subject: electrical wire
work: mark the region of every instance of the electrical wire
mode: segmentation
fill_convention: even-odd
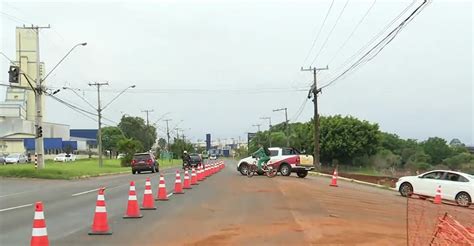
[[[345,47],[350,39],[354,36],[355,33],[368,15],[374,6],[377,1],[378,0],[374,0],[373,2],[360,20],[353,29],[350,34],[339,48],[335,53],[335,55],[329,60],[328,64],[332,64],[332,63],[334,60],[340,53]]]
[[[336,27],[347,6],[349,2],[349,0],[346,0],[345,4],[339,14],[336,20],[336,21],[330,31],[324,42],[320,48],[318,52],[313,60],[310,65],[311,66],[312,66],[319,56],[324,48],[326,47],[328,41]]]
[[[309,57],[313,49],[314,48],[317,41],[318,40],[322,30],[332,9],[333,5],[335,1],[333,0],[332,0],[331,4],[325,16],[322,24],[312,43],[311,47],[308,52],[302,64],[304,65]]]
[[[292,118],[290,121],[295,122],[298,120],[304,110],[306,105],[308,101],[307,97],[306,99],[305,97],[301,105],[296,113]]]
[[[401,19],[404,14],[411,8],[413,7],[416,2],[416,0],[414,0],[394,18],[380,31],[375,35],[374,35],[370,41],[365,44],[355,53],[342,64],[332,71],[334,71],[330,74],[336,74],[342,69],[352,62],[355,59],[359,56],[371,45],[377,40],[385,33],[387,32],[392,25],[400,19]],[[321,79],[324,80],[324,78]]]
[[[428,0],[424,0],[422,4],[421,4],[407,17],[396,27],[380,41],[368,51],[354,63],[348,68],[343,72],[332,79],[327,83],[321,87],[321,89],[325,88],[333,84],[341,78],[353,70],[364,64],[365,64],[374,58],[390,43],[391,43],[404,27],[410,23],[426,6],[429,2]]]

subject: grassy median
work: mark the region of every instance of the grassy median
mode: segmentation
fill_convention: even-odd
[[[98,167],[98,159],[82,159],[74,162],[70,162],[64,163],[47,160],[45,164],[46,168],[36,170],[33,163],[23,164],[18,164],[0,165],[0,177],[7,177],[30,178],[53,179],[73,179],[91,177],[112,174],[131,172],[131,167],[120,167],[120,160],[114,159],[104,159],[103,167]],[[159,160],[160,165],[160,169],[180,165],[182,164],[179,160]]]

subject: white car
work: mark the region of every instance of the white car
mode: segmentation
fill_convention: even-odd
[[[435,171],[430,171],[417,176],[406,176],[399,179],[396,184],[396,188],[403,197],[412,194],[433,197],[436,195],[436,189],[441,185],[441,195],[442,199],[455,201],[462,206],[468,206],[472,203],[474,196],[474,176],[466,173],[444,170],[433,170]]]
[[[4,160],[6,164],[23,163],[27,163],[28,161],[27,157],[23,154],[22,154],[14,153],[16,154],[11,154],[4,158],[6,159]]]
[[[63,154],[58,154],[54,159],[55,162],[67,162],[74,161],[76,160],[76,156],[72,154],[68,154],[62,153]]]
[[[213,154],[211,154],[209,158],[211,160],[217,160],[217,155]]]

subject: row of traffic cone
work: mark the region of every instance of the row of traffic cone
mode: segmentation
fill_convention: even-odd
[[[154,200],[151,185],[150,177],[146,179],[142,206],[139,208],[135,187],[135,181],[130,182],[129,194],[127,206],[125,214],[122,218],[139,218],[144,217],[139,210],[156,210],[155,201],[164,201],[168,200],[168,195],[167,197],[164,177],[160,175],[157,198]],[[197,170],[193,168],[190,176],[187,169],[184,173],[184,184],[181,183],[181,177],[179,171],[176,172],[175,188],[173,194],[184,194],[184,189],[191,189],[193,185],[197,185],[199,181],[201,181],[224,168],[224,162],[219,162],[215,164],[204,166],[205,167],[199,166]],[[111,235],[112,232],[108,222],[105,199],[105,188],[99,188],[91,231],[87,234],[92,235]],[[43,206],[42,202],[36,202],[32,234],[30,245],[35,246],[47,246],[49,243],[44,215]]]

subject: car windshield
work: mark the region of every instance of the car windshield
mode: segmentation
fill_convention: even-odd
[[[197,155],[190,155],[191,160],[194,161],[199,161],[201,158]]]
[[[67,155],[65,154],[58,154],[57,157],[65,157]]]
[[[17,154],[11,154],[6,157],[8,158],[17,158],[21,155]]]

